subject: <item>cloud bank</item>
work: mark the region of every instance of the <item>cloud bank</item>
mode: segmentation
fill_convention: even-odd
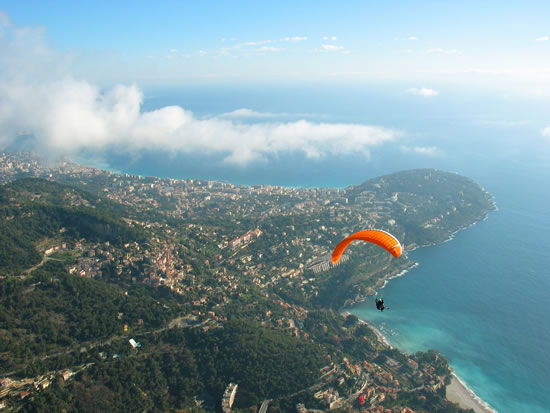
[[[241,119],[244,118],[274,118],[284,116],[288,116],[288,114],[279,114],[268,112],[259,112],[246,108],[241,108],[231,112],[223,113],[216,117],[225,118]]]
[[[4,149],[24,134],[34,136],[36,151],[49,157],[73,155],[86,151],[98,156],[111,150],[138,154],[142,151],[157,150],[191,154],[195,153],[219,155],[228,164],[245,165],[252,161],[265,160],[282,155],[286,152],[301,153],[310,158],[361,153],[368,157],[371,147],[398,139],[399,133],[387,128],[357,124],[331,123],[316,123],[304,120],[290,122],[242,123],[239,118],[261,115],[248,109],[236,110],[231,116],[200,119],[191,112],[179,106],[169,106],[151,111],[142,111],[143,93],[136,85],[118,85],[105,91],[85,81],[73,78],[68,70],[69,62],[46,45],[44,30],[37,28],[17,28],[2,14],[0,20],[0,149]]]

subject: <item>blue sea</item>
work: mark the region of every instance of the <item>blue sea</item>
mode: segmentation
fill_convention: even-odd
[[[498,208],[486,220],[457,233],[449,242],[408,252],[408,257],[420,264],[403,276],[391,280],[381,292],[391,310],[379,314],[370,301],[351,309],[354,314],[373,323],[383,331],[393,345],[409,353],[435,348],[448,357],[455,372],[477,395],[499,412],[548,412],[550,408],[550,323],[550,138],[542,136],[542,128],[550,126],[550,101],[541,97],[511,97],[503,92],[465,92],[465,88],[432,85],[441,92],[436,98],[424,98],[405,94],[409,85],[342,84],[338,85],[205,86],[146,89],[143,111],[178,104],[201,119],[243,108],[280,115],[275,119],[254,119],[249,122],[291,122],[300,118],[314,122],[349,122],[382,126],[401,131],[400,141],[373,148],[368,159],[358,155],[338,156],[312,160],[297,154],[287,154],[243,167],[227,166],[214,154],[193,156],[159,152],[137,155],[113,154],[104,160],[112,169],[135,174],[182,178],[215,179],[240,184],[273,184],[291,186],[346,187],[380,175],[406,169],[428,167],[457,172],[473,179],[493,195]],[[402,149],[414,145],[438,148],[435,155],[416,154]]]
[[[550,254],[548,250],[550,233],[549,195],[545,189],[548,185],[543,179],[533,177],[529,167],[521,174],[517,171],[503,172],[497,182],[486,182],[497,200],[498,210],[490,214],[488,219],[456,234],[450,242],[419,249],[408,253],[408,257],[420,264],[403,276],[392,280],[379,292],[391,308],[385,313],[377,312],[371,300],[350,310],[356,315],[375,324],[393,345],[410,353],[435,348],[448,357],[457,375],[481,398],[499,412],[549,412],[550,397],[547,391],[550,380],[550,296]]]

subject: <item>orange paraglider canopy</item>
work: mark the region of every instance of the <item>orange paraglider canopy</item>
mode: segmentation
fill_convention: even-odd
[[[391,234],[382,230],[373,229],[371,230],[365,230],[357,232],[347,237],[336,246],[332,254],[332,262],[337,263],[350,243],[356,240],[359,240],[373,243],[383,248],[392,254],[396,258],[402,254],[403,249],[399,241]]]

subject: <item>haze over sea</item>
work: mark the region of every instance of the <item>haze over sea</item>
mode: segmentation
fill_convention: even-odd
[[[381,293],[391,309],[385,313],[375,312],[371,300],[352,309],[353,313],[379,327],[396,347],[408,352],[435,348],[448,357],[458,376],[484,400],[500,412],[548,412],[550,396],[546,389],[550,383],[550,262],[548,243],[550,236],[549,188],[550,154],[548,138],[541,135],[548,107],[538,102],[463,93],[459,90],[445,89],[437,99],[427,99],[402,93],[405,87],[398,85],[383,90],[375,86],[346,84],[337,86],[237,87],[220,86],[154,89],[146,90],[143,110],[151,110],[169,105],[180,105],[199,118],[207,118],[245,108],[255,111],[255,117],[240,119],[244,123],[307,120],[332,123],[341,122],[377,125],[399,130],[402,137],[400,146],[385,144],[372,148],[369,160],[363,155],[330,156],[312,160],[292,153],[239,167],[225,165],[219,156],[187,155],[153,152],[137,157],[113,154],[106,160],[111,168],[129,173],[177,178],[213,179],[245,184],[272,184],[288,186],[346,187],[380,175],[410,168],[430,167],[457,172],[473,179],[494,195],[498,210],[489,214],[488,219],[456,234],[453,241],[409,252],[409,257],[420,264],[404,276],[391,280]],[[414,141],[417,149],[408,144],[407,139]]]

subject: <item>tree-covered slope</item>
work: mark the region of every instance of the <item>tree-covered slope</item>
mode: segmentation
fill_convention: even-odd
[[[455,173],[429,169],[419,169],[399,172],[372,179],[360,185],[349,189],[349,197],[360,207],[362,197],[372,195],[377,201],[388,209],[388,215],[395,222],[395,226],[404,234],[404,243],[411,245],[425,245],[443,241],[457,230],[473,223],[485,217],[488,211],[494,208],[492,198],[481,186],[470,179]]]
[[[145,236],[141,230],[129,227],[122,219],[120,206],[80,190],[41,179],[25,178],[0,187],[0,274],[16,274],[22,270],[40,262],[42,255],[36,248],[37,243],[42,240],[55,237],[65,241],[74,241],[82,238],[94,242],[108,241],[117,245],[130,241],[143,240]]]

